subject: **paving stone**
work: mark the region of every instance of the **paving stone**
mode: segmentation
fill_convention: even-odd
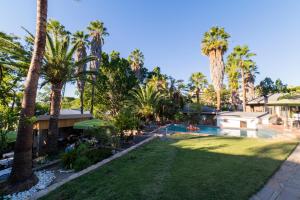
[[[300,198],[300,143],[285,162],[284,162],[280,168],[267,183],[261,190],[250,198],[250,200],[295,200],[299,200]]]

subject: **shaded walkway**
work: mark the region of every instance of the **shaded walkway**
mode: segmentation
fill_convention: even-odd
[[[262,189],[249,200],[289,200],[300,199],[300,143],[293,152],[283,164],[280,168],[272,177]]]

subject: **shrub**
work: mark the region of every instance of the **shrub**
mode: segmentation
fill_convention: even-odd
[[[93,164],[98,162],[112,155],[112,150],[108,148],[102,148],[100,149],[94,149],[87,152],[86,155]]]
[[[90,166],[92,163],[88,157],[86,156],[80,156],[75,160],[74,165],[73,167],[75,171],[79,171],[84,169]]]
[[[82,143],[77,147],[75,149],[65,153],[62,156],[62,163],[65,168],[70,169],[74,169],[75,171],[79,171],[106,158],[112,155],[112,150],[109,148],[93,149],[89,150],[86,144]]]
[[[75,161],[77,158],[77,154],[76,150],[73,150],[65,153],[63,153],[62,158],[62,163],[65,168],[69,169],[73,169],[73,165]]]

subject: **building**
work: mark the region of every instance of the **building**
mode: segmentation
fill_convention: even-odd
[[[247,103],[246,111],[249,112],[268,112],[271,116],[275,116],[279,118],[283,121],[287,121],[289,125],[293,126],[295,122],[299,124],[300,118],[300,95],[293,95],[276,93],[274,94],[269,95],[266,97],[259,97],[252,100]]]
[[[221,128],[238,128],[253,129],[255,130],[259,128],[259,125],[268,123],[268,113],[266,112],[219,112],[217,116],[217,126]]]
[[[79,110],[61,110],[60,112],[58,125],[59,129],[59,140],[61,141],[63,140],[67,137],[72,134],[76,134],[80,130],[74,130],[73,127],[74,124],[81,121],[92,119],[94,117],[88,112],[84,112],[84,114],[81,114]],[[46,145],[46,140],[48,132],[49,122],[50,116],[48,115],[41,115],[39,116],[38,116],[33,128],[34,130],[34,142],[33,146],[34,152],[39,153],[41,153]]]

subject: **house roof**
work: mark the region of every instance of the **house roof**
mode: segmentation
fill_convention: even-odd
[[[60,112],[59,119],[75,119],[86,118],[90,118],[94,117],[90,114],[91,113],[87,111],[82,114],[81,113],[79,110],[71,110],[65,109],[67,110],[61,110]],[[43,121],[48,120],[50,119],[50,115],[46,114],[45,115],[41,115],[37,116],[37,121]]]
[[[222,117],[231,117],[248,118],[259,118],[268,114],[267,112],[221,112],[218,114],[218,118],[219,116]]]
[[[185,113],[209,113],[211,114],[216,112],[216,109],[212,107],[206,106],[199,106],[198,108],[196,104],[186,104],[183,108],[182,112]]]
[[[247,103],[249,105],[264,105],[265,103],[268,105],[300,105],[300,95],[291,95],[279,93],[275,93],[275,94],[268,95],[267,98],[263,97],[263,96],[256,98],[252,100]]]

